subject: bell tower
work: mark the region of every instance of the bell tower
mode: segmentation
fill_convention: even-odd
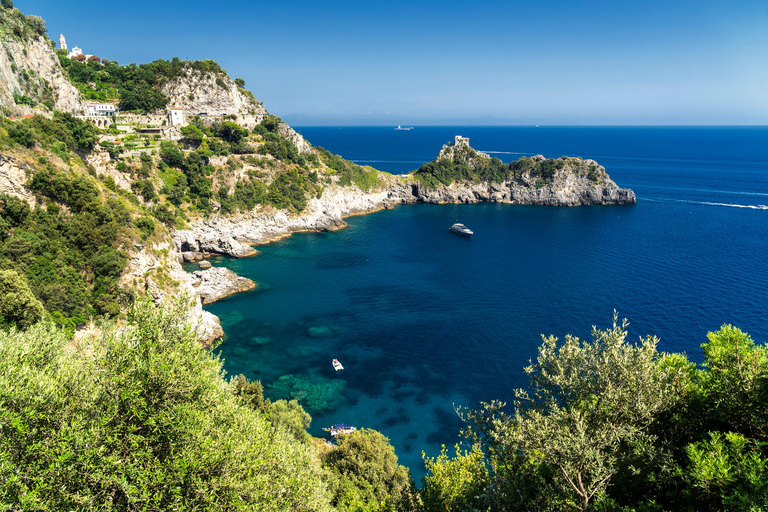
[[[65,37],[63,34],[61,34],[59,39],[60,49],[67,50],[67,45]]]

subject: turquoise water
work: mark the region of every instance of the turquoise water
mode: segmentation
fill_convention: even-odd
[[[521,370],[536,353],[541,334],[588,336],[591,325],[608,326],[614,309],[631,321],[631,336],[656,334],[663,350],[684,351],[697,361],[707,332],[727,321],[740,326],[762,343],[768,338],[765,307],[768,302],[768,212],[754,207],[768,201],[768,131],[764,129],[571,129],[465,128],[420,128],[407,133],[373,128],[305,128],[300,131],[310,140],[358,161],[377,160],[377,167],[400,173],[416,167],[411,161],[432,159],[442,141],[459,134],[471,136],[473,146],[515,159],[518,153],[573,154],[596,158],[620,185],[633,187],[638,195],[638,205],[562,208],[486,204],[466,205],[410,205],[349,219],[349,228],[333,233],[299,234],[261,248],[258,258],[213,260],[259,282],[259,290],[229,298],[207,307],[221,318],[227,337],[220,349],[228,372],[262,380],[271,399],[297,397],[313,417],[311,434],[322,436],[322,427],[341,422],[380,430],[390,438],[402,463],[410,467],[417,478],[422,474],[421,450],[435,456],[442,445],[457,442],[460,423],[453,407],[476,405],[480,400],[510,399],[513,388],[526,384]],[[476,232],[472,238],[459,237],[446,229],[458,219]],[[337,357],[347,369],[336,374],[330,364]]]

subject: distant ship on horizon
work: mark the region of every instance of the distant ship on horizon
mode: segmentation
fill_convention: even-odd
[[[413,130],[413,127],[404,127],[399,125],[395,128],[394,128],[395,130],[402,131],[408,131]]]

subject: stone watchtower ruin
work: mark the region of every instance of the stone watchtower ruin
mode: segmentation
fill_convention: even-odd
[[[459,135],[456,135],[455,138],[454,142],[454,146],[456,147],[464,145],[468,147],[469,147],[469,138],[467,137],[463,137]]]

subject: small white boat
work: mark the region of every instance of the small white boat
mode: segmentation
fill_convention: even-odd
[[[346,434],[356,431],[357,429],[356,427],[342,424],[337,424],[332,426],[329,428],[323,428],[324,431],[329,432],[332,437],[335,437],[339,435]]]
[[[340,362],[339,363],[338,359],[333,359],[332,362],[332,364],[335,370],[337,371],[344,370],[344,368]]]
[[[474,233],[462,223],[455,223],[448,229],[451,231],[458,234],[466,236],[470,236]]]
[[[760,209],[768,209],[768,206],[764,205],[760,204],[762,205],[757,205],[757,208]]]

